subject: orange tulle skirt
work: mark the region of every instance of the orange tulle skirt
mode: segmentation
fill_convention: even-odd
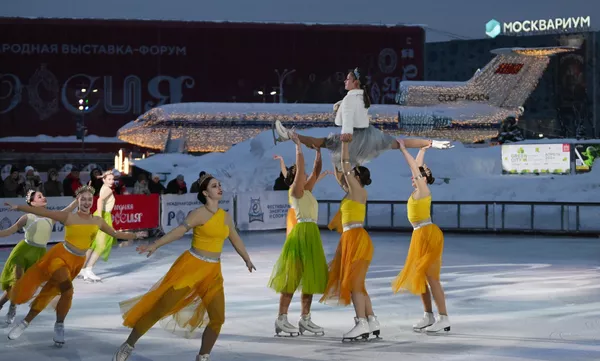
[[[392,283],[392,288],[394,293],[406,291],[416,295],[420,295],[426,292],[427,282],[427,275],[439,281],[442,262],[442,256],[444,244],[444,237],[442,232],[438,226],[434,224],[430,224],[413,231],[409,248],[405,263],[402,270]]]
[[[348,306],[351,302],[351,296],[352,292],[360,292],[367,294],[365,282],[367,272],[374,253],[374,248],[370,237],[364,228],[354,228],[342,233],[334,258],[329,264],[328,281],[325,292],[319,302],[339,306]]]
[[[39,288],[44,286],[32,304],[32,310],[41,311],[47,307],[60,293],[59,285],[48,283],[55,271],[65,267],[69,272],[69,279],[72,281],[79,273],[85,262],[85,256],[78,256],[68,251],[65,247],[64,243],[58,243],[51,248],[41,259],[28,269],[12,288],[10,294],[10,301],[15,304],[22,304],[27,302],[32,299]],[[56,303],[53,303],[54,308]]]
[[[289,235],[291,231],[297,223],[296,215],[294,209],[290,207],[288,210],[287,214],[286,223],[286,236],[288,236]]]
[[[218,294],[223,292],[223,280],[220,263],[207,262],[196,257],[189,251],[185,251],[174,263],[165,276],[161,279],[145,294],[119,303],[123,319],[123,325],[133,329],[140,318],[150,312],[156,312],[155,307],[165,297],[181,293],[175,291],[186,290],[184,297],[178,296],[178,299],[166,302],[175,305],[169,310],[160,310],[160,324],[165,330],[188,337],[197,329],[208,324],[209,320],[206,310],[213,300]],[[224,305],[221,306],[224,311]]]

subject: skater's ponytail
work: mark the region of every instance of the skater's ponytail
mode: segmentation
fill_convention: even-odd
[[[356,80],[360,81],[359,82],[360,89],[364,90],[363,91],[363,99],[365,108],[367,109],[369,108],[371,104],[371,100],[369,95],[369,91],[368,80],[361,69],[357,67],[353,70],[353,74]]]

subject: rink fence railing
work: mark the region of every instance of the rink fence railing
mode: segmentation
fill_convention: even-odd
[[[600,235],[600,202],[542,202],[520,201],[433,201],[431,211],[432,221],[438,225],[444,232],[511,233],[573,235]],[[391,201],[375,200],[367,202],[366,210],[365,229],[379,231],[413,231],[406,217],[406,201]],[[319,204],[326,204],[327,223],[319,225],[325,226],[329,223],[339,208],[340,200],[319,200]],[[386,215],[379,215],[372,211],[376,207],[382,209],[387,209]],[[512,216],[512,221],[507,219]]]

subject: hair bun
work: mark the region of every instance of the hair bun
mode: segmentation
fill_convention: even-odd
[[[435,182],[435,178],[432,176],[430,179],[431,180],[427,183],[432,184]]]
[[[369,185],[373,182],[372,181],[370,178],[365,181],[365,185]]]

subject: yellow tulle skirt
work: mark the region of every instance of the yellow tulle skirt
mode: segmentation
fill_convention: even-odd
[[[46,308],[60,293],[59,284],[48,283],[55,271],[65,267],[69,273],[69,279],[72,281],[79,273],[85,262],[85,256],[78,256],[68,251],[65,247],[64,243],[58,243],[51,248],[41,259],[28,269],[23,275],[15,284],[11,290],[10,295],[11,302],[15,304],[22,304],[27,302],[33,298],[39,288],[43,287],[32,304],[32,309],[40,311]],[[51,304],[55,307],[55,303]]]
[[[185,251],[174,263],[164,277],[160,280],[145,294],[119,303],[120,309],[124,320],[123,325],[130,328],[134,328],[141,317],[150,312],[160,312],[160,324],[167,331],[187,337],[191,336],[195,330],[209,323],[207,309],[213,301],[223,299],[215,296],[223,292],[223,280],[220,263],[207,262],[196,257],[189,251]],[[155,307],[159,301],[173,305],[172,309],[156,311]],[[175,294],[178,299],[164,301],[163,297],[170,297]],[[183,296],[181,296],[181,290],[186,290]],[[224,304],[219,307],[224,311]]]
[[[394,293],[406,291],[416,295],[420,295],[426,292],[427,282],[427,275],[439,281],[442,262],[442,256],[444,244],[444,237],[442,232],[438,226],[434,224],[430,224],[413,231],[409,248],[404,267],[392,283],[392,288]]]
[[[329,264],[328,273],[328,281],[325,292],[320,300],[321,303],[338,306],[348,306],[351,302],[351,296],[352,292],[361,292],[367,295],[365,281],[367,272],[373,256],[374,248],[370,237],[364,228],[354,228],[342,233],[334,258]]]

